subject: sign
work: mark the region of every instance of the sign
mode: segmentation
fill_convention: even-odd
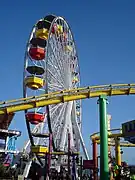
[[[122,132],[124,136],[125,137],[129,136],[127,137],[133,136],[131,137],[135,136],[135,120],[131,120],[133,121],[129,121],[127,122],[122,124]]]
[[[83,160],[83,169],[93,169],[94,167],[94,161],[92,160]]]
[[[15,135],[19,135],[20,137],[21,133],[20,131],[12,130],[0,129],[0,133],[10,134]]]

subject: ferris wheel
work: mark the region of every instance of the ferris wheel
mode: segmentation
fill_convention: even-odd
[[[25,56],[24,71],[23,89],[23,93],[24,97],[40,95],[46,93],[50,93],[58,91],[62,91],[70,89],[77,88],[80,86],[80,72],[78,58],[76,49],[75,44],[72,33],[69,26],[64,18],[53,15],[49,15],[44,18],[40,19],[34,26],[31,33],[27,44]],[[30,141],[31,145],[40,145],[47,146],[49,142],[38,137],[33,137],[33,132],[42,134],[47,133],[51,133],[53,137],[53,151],[67,151],[68,146],[68,133],[70,133],[71,141],[71,149],[74,151],[80,151],[80,142],[85,156],[88,160],[88,156],[82,136],[81,131],[81,126],[82,122],[81,115],[81,100],[51,105],[45,107],[37,108],[25,111],[26,123]]]

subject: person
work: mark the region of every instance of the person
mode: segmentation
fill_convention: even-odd
[[[121,178],[121,166],[115,165],[113,172],[113,178],[116,180],[120,180]]]

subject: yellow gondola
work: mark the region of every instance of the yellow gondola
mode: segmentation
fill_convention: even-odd
[[[57,31],[58,35],[63,33],[63,26],[59,25],[57,25]]]
[[[35,34],[37,39],[38,38],[39,38],[47,40],[48,39],[49,31],[48,29],[42,28],[44,29],[40,29],[36,30]]]
[[[44,80],[42,78],[34,76],[29,76],[25,78],[25,85],[31,89],[36,90],[44,86]]]
[[[44,155],[49,152],[49,148],[44,146],[36,145],[38,146],[31,146],[31,150],[32,152],[42,156],[43,155]]]

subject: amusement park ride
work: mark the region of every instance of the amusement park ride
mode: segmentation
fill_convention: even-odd
[[[115,134],[112,130],[107,130],[107,96],[126,95],[131,95],[135,94],[135,84],[119,84],[96,86],[92,86],[80,88],[80,72],[78,58],[74,40],[72,33],[67,23],[64,18],[53,15],[49,15],[44,18],[39,20],[33,27],[27,43],[26,49],[24,67],[23,92],[23,98],[19,99],[2,102],[0,102],[0,117],[5,117],[4,120],[10,121],[15,112],[21,111],[25,111],[26,124],[29,136],[29,140],[23,149],[23,153],[27,160],[20,165],[21,170],[19,177],[23,179],[29,177],[32,170],[35,177],[37,170],[43,179],[51,179],[50,174],[51,170],[57,170],[53,172],[60,172],[63,167],[67,173],[69,179],[79,179],[78,171],[82,167],[77,163],[81,146],[84,154],[85,160],[89,160],[89,158],[81,132],[82,123],[81,114],[81,100],[88,98],[99,98],[98,102],[100,115],[100,134],[95,134],[91,136],[93,146],[94,178],[97,179],[97,144],[100,144],[100,180],[108,180],[109,171],[108,160],[108,153],[110,150],[110,146],[116,146],[116,160],[118,165],[121,165],[120,152],[120,146],[135,146],[134,144],[120,143],[120,137],[126,137],[123,131]],[[9,136],[9,140],[22,134],[19,132],[11,132],[7,131],[8,126],[5,128],[1,127],[2,121],[0,121],[0,128],[6,130],[0,130],[0,135],[4,140]],[[6,147],[4,151],[10,150],[14,151],[15,148],[11,149]]]
[[[18,154],[18,151],[16,151],[15,141],[17,140],[17,136],[18,138],[21,134],[21,132],[19,131],[12,130],[8,130],[8,128],[14,116],[14,113],[10,114],[6,114],[0,115],[0,161],[2,161],[4,165],[5,166],[9,166],[9,164],[12,164],[13,158],[13,154]]]

